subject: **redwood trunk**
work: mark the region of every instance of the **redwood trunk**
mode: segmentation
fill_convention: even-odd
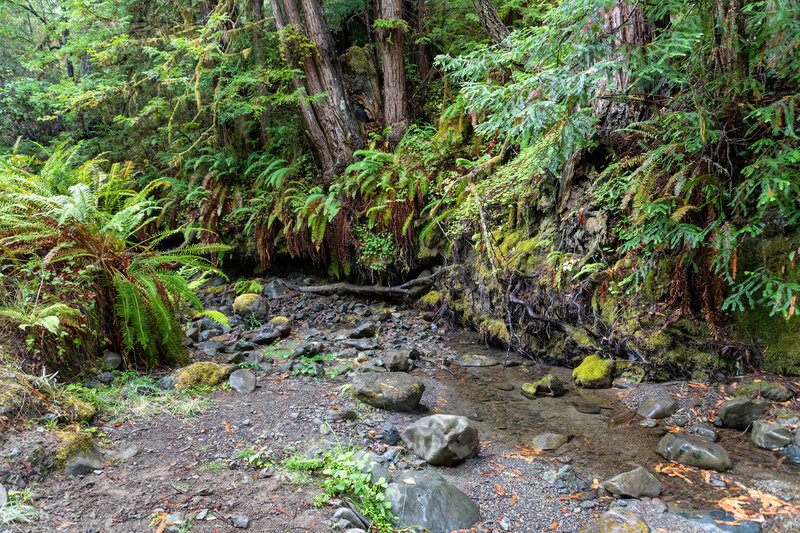
[[[484,28],[493,44],[500,44],[511,33],[499,18],[491,0],[472,0],[476,12]]]
[[[389,139],[390,144],[394,145],[402,138],[409,125],[408,120],[408,105],[406,87],[404,55],[405,35],[402,27],[381,29],[379,33],[379,48],[383,65],[383,85],[384,119],[385,124],[391,128]],[[402,0],[380,0],[379,7],[379,19],[403,21],[402,10]]]

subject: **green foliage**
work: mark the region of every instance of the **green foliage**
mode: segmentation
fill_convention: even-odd
[[[0,188],[6,192],[0,199],[0,240],[5,250],[0,266],[3,276],[2,293],[6,302],[0,316],[30,331],[28,341],[32,354],[38,356],[44,349],[49,363],[55,362],[67,350],[76,349],[87,356],[92,346],[70,346],[81,339],[79,332],[106,337],[114,348],[150,365],[162,360],[179,360],[185,351],[180,320],[188,305],[201,312],[202,305],[187,284],[188,270],[176,270],[176,265],[191,269],[210,269],[212,265],[201,255],[226,249],[213,245],[193,245],[171,250],[158,248],[165,239],[181,232],[177,229],[143,238],[145,229],[152,224],[161,209],[150,193],[165,183],[157,182],[139,192],[131,188],[132,166],[113,164],[103,171],[104,161],[90,160],[77,167],[72,164],[78,149],[61,147],[42,163],[36,158],[13,154],[0,161]]]

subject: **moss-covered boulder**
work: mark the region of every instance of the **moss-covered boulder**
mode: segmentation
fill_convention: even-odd
[[[785,402],[791,400],[794,395],[786,386],[780,383],[758,378],[751,378],[740,383],[736,391],[737,395],[759,396],[769,400],[780,402]]]
[[[233,307],[233,311],[238,315],[247,318],[254,315],[259,320],[266,317],[268,310],[268,303],[266,298],[258,294],[250,293],[246,293],[239,296],[234,300]]]
[[[606,388],[611,387],[614,368],[614,363],[609,359],[604,359],[596,355],[591,355],[586,357],[583,361],[573,372],[573,378],[577,386],[588,388]]]
[[[77,398],[70,398],[60,404],[61,414],[58,418],[63,422],[74,422],[88,424],[95,417],[97,410],[93,405]]]
[[[23,408],[30,393],[19,375],[8,369],[0,367],[0,416],[12,417],[19,413],[19,410]]]
[[[215,386],[225,381],[236,367],[233,365],[222,365],[211,362],[197,362],[177,370],[168,379],[163,382],[164,388],[173,388],[177,390],[184,390],[189,388],[207,386]]]
[[[522,385],[521,390],[522,394],[527,397],[533,399],[539,396],[562,396],[566,391],[564,384],[556,376],[548,375],[534,383],[527,383]]]
[[[53,465],[58,469],[64,468],[69,460],[76,455],[82,452],[90,452],[94,447],[93,436],[89,433],[84,433],[69,431],[54,431],[58,444],[55,451]]]

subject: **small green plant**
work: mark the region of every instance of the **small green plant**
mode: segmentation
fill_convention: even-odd
[[[238,451],[236,455],[241,460],[247,465],[257,469],[272,466],[270,451],[262,447],[250,447]]]
[[[246,293],[253,294],[260,294],[264,291],[264,287],[261,283],[252,280],[248,280],[244,278],[240,278],[235,282],[234,287],[234,291],[237,295],[241,295]]]
[[[30,492],[32,487],[29,486],[27,489],[19,491],[8,491],[8,501],[5,506],[0,507],[0,525],[8,525],[14,523],[30,523],[36,519],[39,513],[30,503]]]
[[[198,467],[198,471],[203,472],[216,472],[220,471],[224,469],[224,465],[218,462],[205,462]]]

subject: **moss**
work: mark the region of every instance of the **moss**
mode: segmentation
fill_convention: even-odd
[[[420,298],[420,302],[424,305],[431,307],[438,305],[442,299],[442,295],[439,291],[431,290]]]
[[[495,320],[487,320],[485,323],[485,329],[490,335],[507,343],[510,342],[510,335],[506,325],[503,321]]]
[[[66,431],[56,431],[55,433],[60,442],[57,447],[54,458],[54,466],[59,469],[64,468],[68,459],[80,452],[87,452],[93,448],[93,439],[90,433],[78,433]]]
[[[522,394],[527,397],[532,399],[538,396],[550,395],[553,396],[560,396],[564,394],[566,390],[562,382],[556,377],[552,375],[548,375],[534,383],[527,383],[522,385],[521,390]]]
[[[234,313],[241,315],[247,314],[248,308],[255,302],[262,298],[259,294],[247,293],[241,295],[236,298],[233,304],[233,309]]]
[[[72,399],[71,404],[67,408],[67,412],[72,419],[74,414],[74,421],[81,423],[90,423],[96,414],[96,408],[92,405],[80,399]]]
[[[229,376],[233,369],[233,365],[222,365],[211,362],[197,362],[176,371],[174,377],[173,385],[175,389],[180,390],[198,386],[213,386],[218,384],[225,380]]]
[[[220,286],[211,287],[204,289],[203,288],[200,292],[204,294],[220,294],[226,292],[226,286],[224,285],[218,285]]]
[[[644,348],[650,352],[654,352],[664,350],[672,346],[673,340],[667,332],[663,331],[659,331],[647,337],[644,342]]]
[[[378,75],[364,48],[353,46],[347,50],[348,64],[353,73],[374,77]]]
[[[788,375],[800,375],[800,318],[794,317],[787,321],[781,315],[769,316],[769,312],[766,308],[734,313],[734,340],[745,343],[750,343],[756,340],[762,341],[764,348],[764,369],[768,371]]]
[[[287,317],[281,316],[276,316],[269,321],[269,323],[277,326],[289,323],[290,321]]]
[[[20,408],[24,405],[27,393],[27,389],[14,378],[9,377],[13,375],[0,369],[0,415],[5,415],[7,416],[16,414]]]
[[[610,386],[614,368],[614,364],[611,360],[602,358],[597,355],[591,355],[586,357],[583,361],[573,372],[573,378],[577,385],[588,388],[604,388]]]
[[[581,349],[589,351],[596,350],[596,345],[583,328],[568,325],[564,327],[566,333],[571,340]]]

